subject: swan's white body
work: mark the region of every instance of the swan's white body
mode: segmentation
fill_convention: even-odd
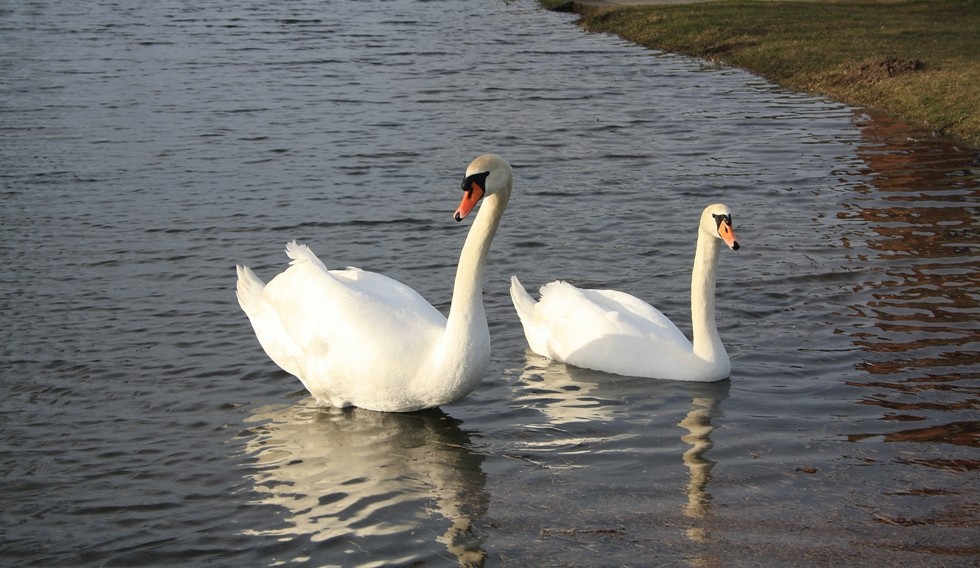
[[[457,222],[467,215],[481,197],[486,196],[465,241],[459,262],[448,319],[409,287],[383,275],[354,268],[329,271],[307,246],[292,242],[285,248],[292,265],[266,285],[246,266],[238,266],[237,299],[250,320],[260,343],[273,362],[299,379],[318,402],[341,407],[352,405],[373,410],[403,412],[435,407],[463,398],[478,386],[489,364],[490,337],[482,299],[482,285],[486,256],[512,189],[512,170],[504,159],[487,153],[470,163],[464,182],[465,197],[455,215]]]
[[[516,277],[512,277],[510,293],[531,350],[554,360],[585,368],[630,376],[689,381],[718,381],[730,376],[731,366],[729,357],[718,333],[715,317],[715,291],[716,269],[720,245],[723,240],[734,250],[739,247],[731,226],[731,216],[727,207],[713,204],[702,212],[692,277],[691,300],[693,343],[661,312],[649,304],[631,295],[619,291],[580,289],[559,280],[540,287],[541,299],[537,303],[529,296]]]

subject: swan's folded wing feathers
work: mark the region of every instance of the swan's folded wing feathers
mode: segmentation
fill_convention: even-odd
[[[593,300],[607,308],[615,311],[624,315],[628,314],[631,318],[638,318],[634,325],[647,327],[643,324],[649,324],[661,329],[680,332],[669,318],[652,305],[630,294],[614,290],[587,290]]]
[[[331,323],[336,322],[340,314],[336,302],[332,301],[332,297],[339,292],[343,292],[346,287],[322,268],[322,263],[316,263],[299,261],[294,263],[285,271],[274,278],[265,288],[264,295],[266,300],[278,313],[286,331],[300,349],[305,352],[318,351],[331,343]]]
[[[394,279],[378,273],[358,269],[356,273],[356,288],[359,292],[370,296],[381,302],[390,304],[392,308],[409,312],[417,312],[417,316],[440,325],[445,325],[445,317],[414,289]],[[336,270],[330,273],[335,274]]]
[[[538,303],[535,310],[539,320],[546,323],[550,333],[547,356],[564,360],[567,355],[576,351],[592,341],[595,337],[617,333],[621,327],[615,318],[610,318],[608,309],[595,301],[583,290],[561,281],[555,281],[541,287],[541,299]]]
[[[304,380],[304,384],[319,385],[310,391],[320,398],[327,392],[357,392],[369,386],[360,378],[370,376],[382,381],[382,374],[408,376],[414,373],[413,364],[422,364],[427,347],[435,342],[445,325],[445,318],[416,294],[407,294],[405,286],[381,275],[360,270],[356,282],[337,278],[332,271],[323,270],[313,263],[303,262],[290,267],[266,286],[266,297],[279,315],[283,328],[301,354],[297,359],[302,368],[290,372]],[[402,296],[384,293],[385,288],[390,291],[397,289]],[[402,361],[401,365],[392,368],[389,361]],[[394,376],[384,380],[398,381]]]
[[[684,346],[688,341],[681,331],[656,308],[629,294],[612,290],[581,289],[557,280],[542,287],[542,298],[537,309],[541,319],[547,321],[552,336],[548,346],[553,352],[551,356],[566,357],[599,340],[617,337],[623,342],[627,336],[660,344],[665,341]]]

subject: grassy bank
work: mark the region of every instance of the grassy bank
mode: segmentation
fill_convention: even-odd
[[[827,0],[795,2],[776,0],[726,0],[695,4],[641,5],[612,9],[575,5],[583,17],[580,23],[588,30],[615,34],[647,47],[681,53],[744,68],[792,89],[825,95],[853,105],[871,108],[943,134],[956,135],[975,148],[980,146],[980,2],[973,0]],[[543,5],[553,8],[569,2],[541,0]]]

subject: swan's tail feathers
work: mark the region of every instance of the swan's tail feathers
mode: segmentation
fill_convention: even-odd
[[[319,267],[325,271],[327,271],[326,267],[307,245],[298,243],[295,239],[287,243],[285,251],[291,260],[290,264],[295,265],[304,262],[309,262]]]
[[[521,322],[528,345],[533,352],[546,357],[554,358],[549,347],[550,330],[546,322],[541,320],[536,312],[537,303],[527,292],[516,276],[512,276],[510,292],[512,300]]]
[[[238,278],[236,289],[236,295],[243,310],[248,314],[250,308],[257,299],[261,298],[265,284],[249,267],[242,265],[236,265]]]
[[[524,321],[531,315],[534,309],[535,302],[532,297],[528,294],[516,275],[512,275],[510,291],[511,298],[517,312],[521,320]]]
[[[260,344],[272,360],[288,373],[299,377],[301,368],[297,363],[302,354],[289,337],[283,326],[279,315],[273,306],[269,304],[265,297],[265,283],[247,266],[237,265],[238,279],[236,293],[240,304],[250,321]]]

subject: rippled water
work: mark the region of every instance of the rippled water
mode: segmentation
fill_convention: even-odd
[[[838,104],[785,91],[747,73],[644,50],[607,36],[584,34],[564,15],[543,12],[532,1],[174,2],[82,3],[0,0],[0,282],[2,377],[0,384],[0,558],[3,564],[52,565],[725,565],[969,565],[980,557],[978,373],[978,154]],[[451,222],[464,165],[484,151],[501,153],[515,165],[516,189],[492,252],[485,297],[494,345],[491,370],[476,393],[436,411],[404,415],[316,408],[298,382],[266,360],[234,298],[234,263],[247,262],[266,278],[284,267],[283,243],[299,237],[333,266],[357,265],[402,279],[445,310],[466,225]],[[704,205],[717,200],[731,205],[743,249],[723,252],[718,290],[720,330],[734,361],[731,381],[701,385],[634,379],[569,368],[529,354],[507,294],[507,278],[516,272],[529,288],[559,277],[587,286],[618,288],[648,299],[688,329],[688,290],[696,217]]]

